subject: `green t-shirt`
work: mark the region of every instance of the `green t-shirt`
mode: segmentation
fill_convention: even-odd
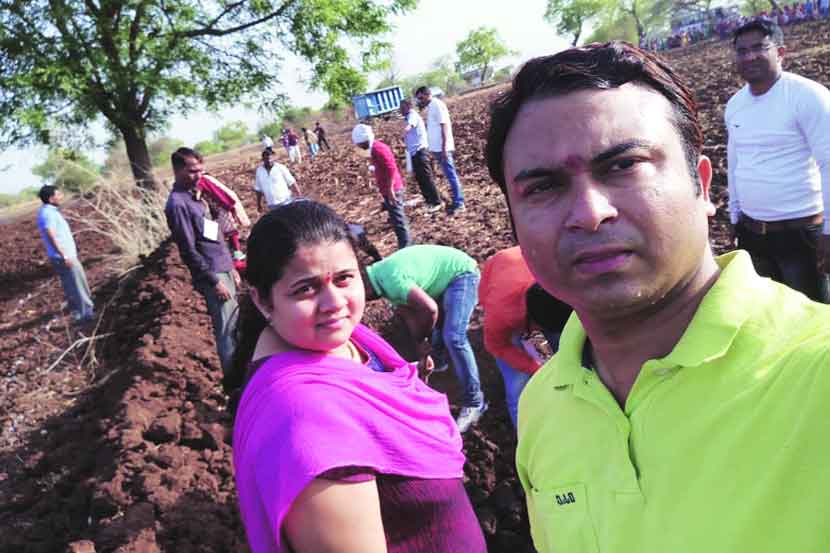
[[[680,341],[666,357],[645,361],[622,409],[595,373],[581,363],[586,334],[575,313],[562,334],[559,352],[534,375],[520,397],[517,471],[527,495],[532,537],[538,552],[597,553],[821,553],[830,551],[827,499],[830,495],[830,306],[816,303],[785,286],[756,276],[747,252],[735,252],[717,258],[722,272],[702,301]]]
[[[478,272],[477,262],[464,252],[447,246],[431,245],[414,245],[402,249],[382,260],[367,267],[367,275],[375,291],[381,296],[386,298],[396,305],[406,304],[409,292],[415,286],[422,288],[432,299],[437,299],[444,291],[453,279],[462,273]]]

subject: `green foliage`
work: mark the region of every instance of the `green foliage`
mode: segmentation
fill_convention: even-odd
[[[771,3],[767,0],[744,0],[740,5],[740,11],[743,16],[754,16],[760,12],[765,10],[769,10]]]
[[[664,32],[668,28],[669,18],[673,9],[675,0],[619,0],[613,10],[606,11],[587,42],[614,40],[625,40],[637,45],[641,36]]]
[[[170,163],[170,156],[175,150],[184,145],[184,142],[178,139],[164,136],[150,142],[149,149],[153,167],[167,167]]]
[[[161,167],[166,168],[170,166],[170,155],[179,147],[185,145],[184,142],[178,139],[166,136],[162,136],[149,142],[148,148],[153,168]],[[115,140],[108,148],[107,153],[107,157],[104,162],[102,174],[107,175],[129,173],[130,169],[130,163],[123,140]]]
[[[492,69],[493,62],[501,58],[513,54],[500,38],[495,28],[487,27],[480,27],[470,32],[467,37],[456,45],[459,73],[477,69],[482,77],[482,83],[488,76],[488,70]]]
[[[27,187],[16,194],[0,193],[0,208],[4,208],[34,200],[34,199],[38,198],[39,187]]]
[[[194,149],[202,155],[205,156],[211,155],[225,151],[224,145],[214,140],[204,140],[195,144]]]
[[[494,80],[500,82],[511,80],[514,67],[512,65],[508,65],[501,68],[496,71],[494,75]]]
[[[547,22],[555,26],[557,33],[572,36],[571,45],[576,47],[587,25],[614,10],[615,3],[610,0],[549,0],[544,17]]]
[[[466,84],[457,71],[451,57],[447,55],[434,60],[430,69],[426,72],[406,77],[398,77],[393,80],[389,78],[383,80],[374,87],[379,89],[391,86],[401,86],[405,96],[412,96],[417,88],[421,86],[437,86],[443,89],[448,96],[456,94],[465,88]]]
[[[100,176],[100,170],[90,159],[83,154],[74,150],[59,148],[52,148],[43,162],[34,166],[31,170],[33,174],[40,176],[46,182],[74,192],[84,192],[90,189]]]
[[[237,148],[252,141],[247,125],[241,121],[235,121],[225,124],[214,132],[214,141],[221,145],[223,151]]]
[[[378,66],[388,44],[377,38],[390,31],[388,17],[414,9],[418,0],[133,0],[100,1],[72,0],[0,0],[0,117],[0,145],[55,142],[49,128],[85,124],[101,116],[124,137],[137,180],[141,181],[150,163],[146,141],[148,134],[161,129],[173,113],[183,114],[202,107],[213,109],[255,96],[265,90],[279,101],[283,98],[270,93],[278,86],[278,68],[285,52],[295,53],[312,65],[312,87],[324,89],[335,98],[343,98],[362,86],[361,74]],[[343,46],[348,41],[367,53],[356,68]]]

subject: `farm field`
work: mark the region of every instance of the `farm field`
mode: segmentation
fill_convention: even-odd
[[[128,270],[113,271],[109,258],[115,248],[105,237],[79,231],[88,212],[78,203],[67,208],[101,319],[92,341],[72,328],[61,314],[62,291],[46,260],[32,212],[0,218],[7,253],[0,258],[0,490],[0,553],[24,552],[244,552],[248,550],[236,506],[230,439],[230,421],[207,313],[174,246],[168,241]],[[506,88],[499,86],[449,100],[456,143],[456,163],[464,188],[467,210],[453,217],[425,210],[413,178],[408,177],[408,215],[416,242],[445,244],[465,251],[481,262],[499,250],[514,244],[502,194],[488,176],[483,154],[489,103]],[[515,439],[505,406],[501,377],[495,363],[482,346],[481,311],[476,311],[470,331],[490,409],[464,439],[466,485],[492,552],[519,553],[532,552],[523,497],[513,466]],[[393,252],[396,242],[363,157],[348,143],[351,124],[327,127],[334,150],[322,152],[314,162],[290,167],[308,196],[331,204],[349,221],[363,224],[383,255]],[[697,92],[706,141],[704,153],[712,158],[716,170],[712,198],[719,210],[711,222],[711,241],[717,253],[730,249],[726,196],[724,106],[741,83],[731,69],[731,50],[728,42],[706,42],[664,55]],[[788,51],[784,68],[830,86],[830,24],[821,21],[784,29]],[[250,147],[205,163],[208,170],[238,192],[252,217],[256,212],[253,184],[259,149]],[[400,347],[402,330],[387,303],[370,303],[364,320]],[[375,134],[402,155],[401,119],[393,118],[375,123]],[[448,394],[453,410],[458,409],[456,384],[450,372],[434,375],[429,384]],[[438,187],[448,200],[449,188],[441,175]]]

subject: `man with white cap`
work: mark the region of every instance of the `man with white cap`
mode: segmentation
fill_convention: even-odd
[[[368,125],[359,124],[352,130],[352,142],[360,148],[369,151],[374,170],[374,175],[379,191],[383,198],[384,209],[388,212],[390,222],[397,238],[399,249],[410,245],[411,241],[407,220],[404,210],[404,186],[394,155],[390,147],[379,140],[375,140],[372,128]]]

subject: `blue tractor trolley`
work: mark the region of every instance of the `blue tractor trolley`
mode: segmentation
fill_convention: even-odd
[[[362,121],[370,119],[374,117],[387,115],[398,110],[401,101],[404,97],[402,89],[398,86],[394,86],[364,93],[353,97],[353,104],[356,118]]]

